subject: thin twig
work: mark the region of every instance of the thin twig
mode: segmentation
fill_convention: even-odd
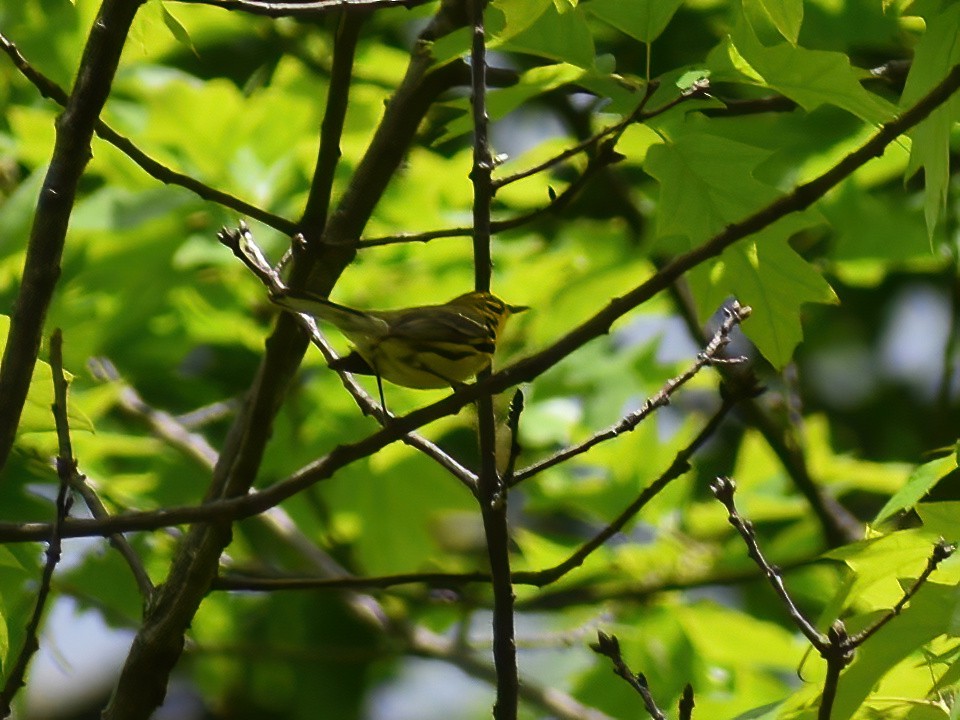
[[[622,128],[626,128],[635,121],[658,86],[658,82],[646,83],[644,94],[636,109],[625,119],[602,129],[590,137],[562,151],[556,155],[532,167],[494,180],[494,188],[499,189],[513,183],[544,171],[583,152],[596,148],[603,139],[615,133]]]
[[[763,572],[774,591],[785,607],[794,624],[828,664],[818,712],[818,720],[830,720],[842,670],[852,661],[855,648],[842,620],[836,620],[825,634],[820,633],[810,621],[802,614],[785,587],[780,570],[769,563],[761,551],[751,522],[740,515],[736,507],[734,498],[736,486],[732,479],[718,476],[710,486],[711,491],[726,509],[729,521],[740,535],[746,545],[749,556]]]
[[[597,148],[580,175],[559,194],[552,195],[546,204],[525,213],[509,218],[491,221],[490,229],[493,234],[524,226],[546,214],[557,213],[569,205],[591,178],[604,168],[623,159],[615,150],[616,141],[625,129],[640,118],[649,119],[696,95],[691,93],[680,95],[660,108],[644,115],[642,111],[646,101],[646,96],[635,111],[624,120],[608,127],[534,169],[535,173],[540,172],[569,157],[589,149]],[[354,243],[358,249],[408,243],[425,243],[436,239],[473,236],[473,226],[462,226],[415,233],[406,232],[371,238],[363,238]],[[493,190],[529,176],[534,172],[524,171],[493,182]],[[601,145],[602,139],[614,137]]]
[[[693,710],[695,706],[693,689],[691,685],[687,684],[684,688],[678,707],[678,720],[692,720]]]
[[[10,715],[12,703],[17,693],[24,685],[25,674],[30,661],[39,648],[38,630],[50,591],[53,573],[61,557],[61,530],[63,522],[69,511],[72,499],[69,492],[72,479],[77,473],[77,464],[73,456],[66,409],[67,382],[63,372],[62,357],[62,334],[58,328],[52,335],[50,343],[50,359],[54,388],[54,402],[51,407],[55,421],[59,448],[56,464],[59,486],[56,498],[53,531],[45,554],[46,558],[42,572],[34,609],[26,626],[24,643],[7,675],[0,697],[0,717],[6,718]]]
[[[524,226],[545,215],[558,213],[569,205],[591,178],[603,168],[622,159],[610,146],[606,146],[608,151],[595,156],[579,176],[561,192],[550,197],[547,203],[528,212],[509,218],[490,221],[490,232],[494,234]],[[359,249],[409,243],[424,243],[435,239],[459,237],[472,237],[474,233],[472,226],[462,226],[418,233],[403,233],[359,240],[353,245]]]
[[[212,589],[234,591],[265,592],[307,590],[336,590],[383,589],[405,585],[420,584],[439,589],[456,589],[472,583],[489,583],[492,577],[486,572],[460,573],[431,573],[415,572],[372,577],[353,576],[339,577],[279,576],[267,577],[234,573],[220,575],[212,583]]]
[[[735,399],[727,397],[723,400],[722,404],[693,440],[678,452],[671,464],[658,478],[644,489],[633,502],[624,509],[619,515],[592,538],[582,545],[566,559],[553,567],[537,571],[522,571],[514,574],[514,582],[534,585],[542,587],[552,583],[583,564],[587,557],[622,530],[625,525],[647,504],[672,481],[690,470],[690,460],[694,454],[716,431],[725,417],[734,406]]]
[[[510,448],[507,463],[503,475],[503,484],[508,487],[513,485],[516,463],[522,450],[519,440],[519,426],[520,418],[524,409],[524,396],[521,389],[516,389],[510,404],[506,426],[510,434]]]
[[[492,576],[487,572],[448,573],[444,572],[417,572],[375,576],[344,576],[266,575],[255,573],[244,573],[238,570],[220,575],[213,583],[212,589],[257,592],[296,591],[332,591],[366,589],[385,589],[406,585],[423,585],[430,588],[458,590],[470,584],[489,584]],[[762,576],[754,565],[751,569],[719,574],[710,574],[684,580],[620,588],[610,591],[599,589],[592,585],[562,589],[553,594],[540,594],[518,602],[516,606],[529,612],[586,605],[593,606],[611,600],[640,602],[659,593],[682,591],[712,586],[741,584],[755,581]],[[541,573],[553,572],[552,568],[538,571],[519,571],[512,574],[512,584],[538,587],[546,587]],[[810,565],[817,558],[810,558],[790,563],[781,568],[781,572]]]
[[[490,566],[493,601],[493,654],[496,673],[496,699],[493,709],[494,720],[517,720],[519,699],[519,678],[514,623],[514,594],[511,580],[510,539],[507,515],[507,488],[498,471],[496,457],[496,422],[494,414],[492,394],[488,393],[477,398],[477,415],[480,462],[477,489]],[[472,31],[471,54],[471,102],[474,132],[473,161],[470,176],[473,187],[473,220],[474,282],[476,291],[489,291],[493,264],[491,250],[491,206],[494,190],[491,178],[494,165],[489,143],[489,122],[486,103],[486,74],[487,66],[484,15],[488,0],[468,0]],[[489,368],[478,375],[479,380],[490,374]]]
[[[591,650],[610,659],[613,665],[615,674],[624,679],[641,697],[647,712],[653,720],[666,720],[666,716],[660,710],[650,692],[646,677],[641,673],[634,673],[623,659],[620,649],[618,639],[614,636],[598,631],[598,641],[590,645]]]
[[[632,431],[648,416],[656,410],[669,404],[672,395],[681,387],[694,377],[705,365],[717,363],[719,353],[729,342],[729,336],[732,330],[750,316],[752,309],[748,306],[741,306],[735,302],[724,309],[726,318],[693,365],[678,376],[670,380],[653,396],[645,401],[640,409],[626,416],[614,426],[595,434],[581,443],[564,449],[545,459],[523,469],[515,475],[511,484],[514,485],[585,452],[600,443]],[[739,362],[742,358],[724,359],[724,362]]]
[[[130,569],[144,602],[148,601],[154,590],[154,586],[141,559],[125,536],[119,533],[115,533],[107,536],[110,545],[119,552]],[[85,475],[76,473],[71,480],[71,486],[81,497],[93,517],[97,519],[107,519],[110,515],[98,494]]]
[[[830,643],[801,612],[785,588],[779,569],[771,565],[766,559],[759,546],[752,524],[741,516],[737,510],[734,499],[736,484],[732,479],[725,477],[717,477],[711,484],[710,488],[713,494],[727,510],[729,523],[737,530],[747,547],[749,555],[762,570],[796,626],[816,649],[822,652]]]
[[[594,607],[615,601],[623,601],[640,604],[660,594],[700,589],[711,587],[752,583],[763,577],[760,570],[752,564],[746,567],[722,572],[703,572],[691,577],[685,576],[682,571],[678,579],[651,577],[648,581],[627,582],[610,585],[597,586],[589,576],[578,583],[567,583],[551,592],[544,592],[519,601],[516,606],[523,611],[536,611],[587,606]],[[812,557],[807,557],[786,563],[781,569],[782,573],[814,564],[819,555]]]
[[[778,458],[797,489],[806,499],[822,528],[828,547],[834,547],[858,539],[862,534],[862,525],[839,502],[823,491],[811,473],[799,438],[792,435],[788,426],[779,421],[755,398],[749,397],[741,405],[740,411],[747,423],[757,429]],[[681,317],[695,342],[705,342],[706,336],[697,319],[697,312],[688,284],[684,278],[679,278],[669,289]],[[728,384],[733,385],[756,382],[753,372],[748,368],[746,374],[736,367],[719,366],[718,370]]]

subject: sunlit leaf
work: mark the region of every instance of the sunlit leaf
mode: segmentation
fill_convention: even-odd
[[[946,206],[950,172],[949,161],[951,133],[960,116],[960,101],[955,94],[914,129],[911,135],[913,141],[907,173],[908,177],[923,168],[925,193],[924,212],[928,234],[931,240],[938,221]],[[907,107],[915,103],[936,84],[940,82],[948,70],[960,60],[960,5],[948,4],[941,13],[927,20],[926,30],[917,47],[901,100],[902,107]]]
[[[919,466],[910,476],[904,486],[890,498],[874,519],[874,524],[878,524],[891,517],[896,513],[911,508],[925,496],[941,479],[951,472],[957,469],[957,460],[955,454],[950,454]]]
[[[681,4],[683,0],[593,0],[583,6],[588,12],[628,35],[642,42],[651,43],[662,33]]]

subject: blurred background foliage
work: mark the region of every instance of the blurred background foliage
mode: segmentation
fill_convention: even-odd
[[[627,529],[563,579],[543,589],[518,587],[520,663],[527,685],[555,687],[614,718],[639,717],[639,700],[587,647],[598,627],[618,635],[631,666],[646,675],[661,706],[672,707],[686,682],[695,687],[698,718],[812,717],[822,673],[705,487],[716,472],[737,478],[741,506],[801,607],[824,629],[838,616],[855,629],[898,601],[904,579],[919,575],[936,537],[956,538],[956,443],[960,417],[957,245],[955,103],[947,108],[946,130],[904,138],[810,209],[742,242],[689,275],[680,291],[659,296],[525,388],[521,466],[616,422],[693,361],[703,339],[691,335],[732,295],[756,311],[735,345],[768,390],[756,403],[822,488],[866,527],[866,539],[832,549],[790,472],[746,414],[736,411],[683,477],[673,482]],[[506,156],[500,175],[528,168],[632,112],[648,77],[661,79],[649,110],[671,103],[696,78],[709,78],[711,90],[625,132],[617,147],[624,160],[597,172],[572,202],[494,238],[494,292],[534,309],[515,320],[496,364],[540,349],[655,272],[665,262],[837,162],[957,63],[960,6],[952,3],[857,0],[496,0],[488,11],[493,64],[509,79],[490,91],[493,150]],[[79,465],[114,512],[199,502],[210,470],[123,407],[129,389],[218,448],[254,373],[276,314],[260,284],[214,237],[239,214],[154,180],[114,147],[97,139],[73,215],[49,328],[63,327]],[[138,17],[102,119],[165,165],[285,218],[296,219],[306,201],[327,94],[336,15],[310,21],[276,20],[194,4],[148,0]],[[412,719],[489,717],[492,689],[459,661],[412,651],[404,636],[375,633],[343,595],[305,591],[282,593],[211,593],[202,607],[162,717]],[[482,569],[485,559],[480,518],[469,492],[423,455],[397,444],[283,504],[301,534],[357,575]],[[517,570],[557,564],[616,516],[690,441],[720,402],[717,374],[707,370],[639,429],[530,480],[510,494]],[[66,716],[107,692],[143,602],[126,567],[103,541],[73,541],[53,583],[58,598],[19,715],[33,718]],[[948,562],[899,617],[863,649],[842,684],[836,717],[955,718],[957,563]],[[467,87],[459,85],[436,102],[366,228],[364,238],[469,225],[471,142]],[[39,186],[50,158],[58,109],[3,60],[0,73],[0,310],[12,307]],[[362,249],[331,295],[347,305],[378,308],[443,301],[472,287],[472,247],[467,237]],[[343,191],[403,74],[414,39],[438,4],[376,11],[362,27],[333,197]],[[268,486],[337,445],[374,431],[315,351],[310,353],[277,420],[257,485]],[[98,3],[93,0],[0,0],[0,29],[41,73],[69,88]],[[56,487],[48,366],[41,365],[0,493],[4,521],[48,520]],[[398,627],[431,629],[484,659],[489,651],[489,596],[480,585],[449,592],[413,585],[375,594]],[[41,562],[41,546],[0,547],[3,668],[19,649]],[[310,571],[290,542],[253,518],[237,524],[224,567],[245,571]],[[494,216],[508,218],[548,205],[586,166],[580,156],[498,192]],[[466,464],[477,457],[470,409],[422,430]],[[131,536],[155,583],[163,580],[178,535],[174,530]],[[445,394],[390,386],[390,408],[403,413]],[[289,237],[251,220],[256,239],[275,261],[289,245]],[[451,62],[468,51],[465,30],[438,41],[435,56]],[[773,94],[793,102],[746,115],[726,110]],[[89,369],[90,358],[107,358],[118,374],[107,382]],[[542,703],[528,701],[523,718],[551,717]]]

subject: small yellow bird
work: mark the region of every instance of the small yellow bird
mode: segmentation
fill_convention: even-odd
[[[286,289],[271,295],[272,301],[289,311],[306,313],[335,325],[354,346],[353,352],[329,364],[333,369],[377,376],[381,405],[385,408],[382,384],[383,379],[404,387],[423,389],[456,386],[471,378],[491,364],[500,333],[510,316],[528,309],[524,306],[510,305],[488,292],[469,292],[442,304],[378,311],[363,311],[336,304],[317,294]]]

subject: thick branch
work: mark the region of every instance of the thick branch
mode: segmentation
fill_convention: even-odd
[[[517,720],[519,684],[514,624],[514,596],[511,580],[509,531],[507,517],[507,490],[498,471],[496,457],[496,421],[494,415],[492,395],[486,394],[477,399],[480,470],[478,480],[478,495],[491,571],[493,596],[493,654],[497,677],[496,701],[493,710],[494,720]],[[494,192],[491,180],[493,165],[488,133],[489,120],[486,105],[486,47],[484,17],[487,0],[469,0],[472,29],[471,58],[471,101],[474,130],[473,164],[470,175],[473,185],[473,236],[475,288],[478,292],[490,290],[492,268],[491,243],[491,204]],[[488,369],[480,377],[490,374]]]

